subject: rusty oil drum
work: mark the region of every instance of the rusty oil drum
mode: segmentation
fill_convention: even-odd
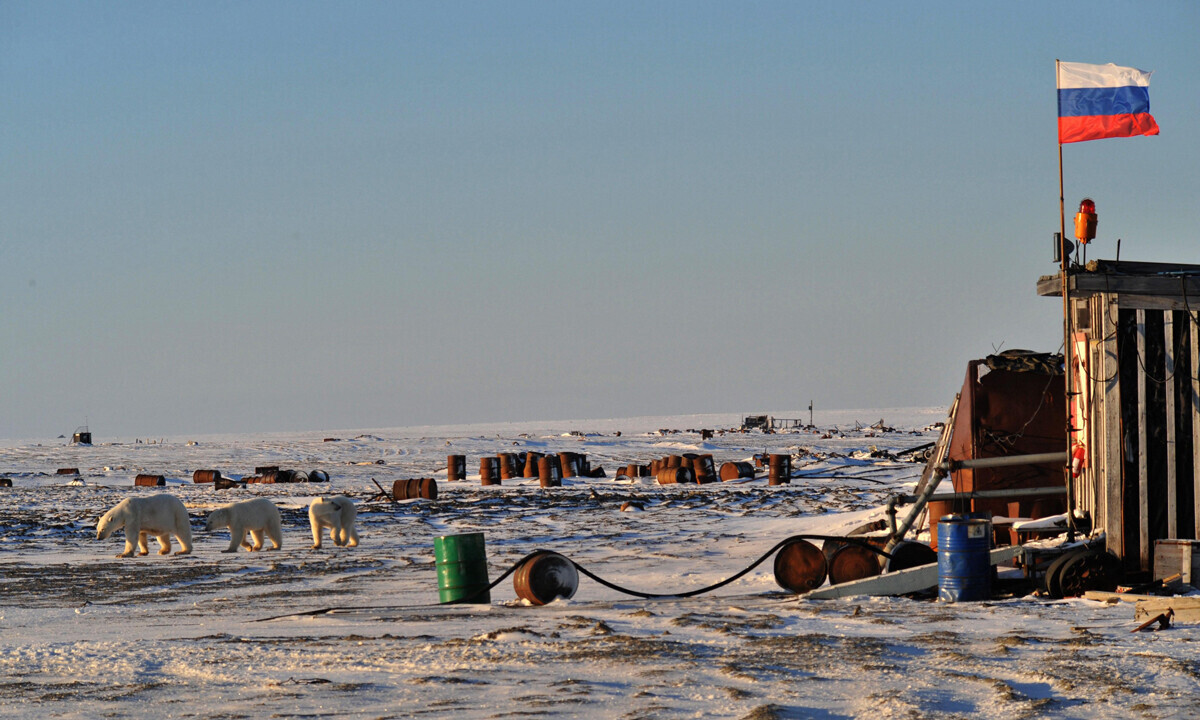
[[[720,469],[720,479],[723,481],[729,481],[743,479],[753,479],[755,474],[754,466],[748,462],[724,462]]]
[[[790,484],[791,478],[791,454],[771,454],[769,457],[769,485],[773,485]]]
[[[578,587],[578,573],[573,563],[565,557],[557,553],[549,551],[542,551],[535,554],[521,565],[515,573],[513,581],[516,594],[534,605],[544,605],[558,598],[572,599]]]
[[[165,476],[161,475],[139,474],[135,477],[134,486],[165,486]]]
[[[572,478],[578,476],[580,469],[580,456],[576,453],[567,451],[563,451],[558,453],[562,476],[564,478]]]
[[[481,458],[480,471],[481,485],[488,486],[501,485],[500,472],[500,461],[498,457],[494,456]]]
[[[561,466],[558,459],[554,456],[541,456],[538,460],[538,469],[539,485],[544,488],[557,487],[561,487],[562,481]]]
[[[210,469],[208,470],[196,470],[193,474],[193,484],[213,483],[222,477],[221,471]]]
[[[697,483],[700,484],[712,483],[718,481],[714,458],[711,454],[701,454],[693,460],[693,469],[695,473]]]
[[[516,455],[512,453],[501,453],[498,455],[499,463],[499,477],[503,480],[516,478],[515,471]]]
[[[447,455],[447,480],[450,482],[461,481],[465,479],[466,473],[466,455]]]
[[[676,467],[660,470],[657,476],[657,481],[659,485],[680,484],[695,484],[695,476],[693,472],[690,468],[680,467]]]
[[[850,543],[836,549],[828,561],[828,573],[831,586],[868,577],[879,575],[881,571],[880,556],[873,550],[858,544]]]
[[[777,584],[783,589],[799,594],[807,592],[821,586],[825,582],[827,575],[827,563],[823,552],[808,540],[796,539],[784,545],[776,555],[774,562],[774,574]]]
[[[415,479],[394,480],[392,492],[393,499],[398,501],[410,499],[421,499],[436,500],[438,494],[436,481],[432,478],[419,478]]]
[[[539,462],[543,454],[531,451],[525,454],[525,462],[523,472],[523,477],[528,478],[539,477]]]

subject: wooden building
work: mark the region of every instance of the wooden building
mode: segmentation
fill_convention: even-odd
[[[1084,461],[1073,490],[1074,507],[1090,516],[1094,529],[1105,531],[1108,549],[1120,557],[1128,570],[1151,570],[1156,539],[1200,539],[1200,369],[1200,265],[1095,260],[1084,267],[1071,268],[1067,281],[1072,339],[1066,353],[1070,375],[1072,454]],[[1062,297],[1062,283],[1060,274],[1040,278],[1038,295]]]

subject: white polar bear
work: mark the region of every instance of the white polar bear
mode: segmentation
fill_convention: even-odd
[[[239,545],[251,551],[262,550],[264,532],[273,544],[272,550],[279,550],[282,544],[281,520],[279,511],[271,501],[265,498],[258,498],[226,505],[211,512],[206,521],[206,530],[210,532],[218,528],[226,527],[230,529],[231,537],[230,544],[224,553],[236,552]],[[252,543],[245,540],[247,531],[250,535]]]
[[[115,530],[125,528],[125,550],[118,557],[131,557],[136,543],[138,554],[143,556],[148,554],[148,536],[155,536],[160,545],[159,555],[168,555],[171,550],[170,536],[174,534],[181,546],[181,550],[175,554],[190,554],[192,549],[192,537],[188,513],[183,503],[175,496],[168,494],[158,494],[147,497],[131,497],[120,502],[101,517],[97,525],[97,540],[107,539]]]
[[[330,539],[338,546],[357,547],[359,538],[355,528],[356,509],[353,500],[344,496],[327,498],[318,497],[310,504],[309,517],[314,541],[313,549],[321,549],[321,528],[330,527]]]

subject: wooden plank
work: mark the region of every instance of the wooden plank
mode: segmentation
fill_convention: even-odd
[[[1138,359],[1137,379],[1138,423],[1138,474],[1139,542],[1139,558],[1141,570],[1150,570],[1149,493],[1147,418],[1147,381],[1145,363],[1147,343],[1146,332],[1146,310],[1136,310],[1137,337],[1136,348]]]
[[[1102,406],[1097,415],[1102,427],[1101,438],[1101,465],[1099,469],[1104,497],[1102,501],[1104,512],[1102,526],[1106,531],[1107,547],[1120,557],[1124,557],[1123,494],[1123,476],[1120,384],[1117,345],[1116,298],[1110,294],[1099,295],[1099,306],[1103,321],[1095,326],[1100,328],[1103,341],[1099,376],[1105,382],[1101,399]]]
[[[1166,417],[1166,472],[1167,494],[1168,538],[1179,538],[1177,491],[1176,444],[1176,422],[1175,403],[1176,389],[1175,366],[1175,330],[1172,312],[1164,312],[1164,365]]]
[[[1167,597],[1141,600],[1136,603],[1135,610],[1135,620],[1145,620],[1170,610],[1174,611],[1173,622],[1179,624],[1193,624],[1200,623],[1200,597]]]
[[[1089,590],[1084,593],[1083,598],[1089,600],[1104,602],[1118,602],[1135,603],[1144,600],[1149,600],[1162,599],[1162,596],[1130,593],[1121,593],[1105,591]]]
[[[1113,293],[1121,295],[1124,307],[1132,307],[1124,304],[1124,296],[1144,296],[1143,303],[1155,297],[1183,304],[1186,298],[1200,297],[1200,278],[1193,276],[1149,275],[1116,275],[1100,273],[1074,273],[1068,279],[1068,288],[1072,297],[1086,297],[1096,293]],[[1057,275],[1039,277],[1037,288],[1039,296],[1061,297],[1062,289],[1061,277]]]
[[[1198,325],[1200,321],[1200,312],[1189,313],[1191,320],[1189,326],[1190,344],[1191,348],[1190,369],[1192,398],[1193,464],[1194,538],[1200,538],[1200,329]]]
[[[800,600],[834,599],[846,597],[869,595],[896,595],[926,590],[938,586],[938,566],[936,562],[926,565],[821,588],[809,592],[800,596]],[[1010,561],[1022,553],[1023,549],[1019,546],[1009,546],[990,551],[990,564],[995,565]]]

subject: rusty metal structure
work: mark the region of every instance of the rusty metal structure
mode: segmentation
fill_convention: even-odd
[[[1043,276],[1037,283],[1038,295],[1062,297],[1065,284],[1069,336],[1067,362],[1072,386],[1071,449],[1079,469],[1070,500],[1105,536],[1108,550],[1120,557],[1127,570],[1152,570],[1156,539],[1200,539],[1200,344],[1200,265],[1099,260],[1070,268],[1064,284],[1061,275]]]
[[[969,362],[961,392],[948,453],[952,465],[959,464],[951,474],[955,493],[972,493],[987,491],[1063,487],[1063,464],[1028,464],[991,467],[962,467],[962,461],[1030,455],[1062,451],[1065,445],[1065,416],[1064,386],[1059,357],[1019,351],[1010,351]],[[1026,497],[1019,494],[1011,497],[976,498],[931,504],[930,519],[931,533],[936,533],[937,519],[947,512],[989,512],[994,515],[1033,518],[1065,512],[1064,497],[1030,495]]]

